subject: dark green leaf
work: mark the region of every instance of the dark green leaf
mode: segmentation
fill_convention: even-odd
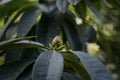
[[[7,50],[6,53],[5,63],[14,62],[20,60],[22,51],[24,50],[22,49],[10,49],[12,50]]]
[[[21,73],[22,73],[24,69],[32,63],[33,63],[33,60],[29,61],[31,60],[25,60],[23,61],[19,61],[11,63],[5,64],[1,66],[0,67],[0,79],[3,80],[16,80],[16,79],[20,74]]]
[[[31,36],[27,37],[18,38],[7,40],[0,42],[0,48],[3,46],[9,45],[22,40],[30,39],[34,37],[35,36]]]
[[[92,79],[93,80],[113,80],[112,76],[102,63],[89,55],[86,53],[78,51],[73,52],[79,57],[82,63],[88,72]]]
[[[2,5],[0,5],[0,21],[3,16],[4,18],[7,13],[12,11],[12,12],[21,8],[22,6],[27,5],[31,5],[35,7],[36,6],[38,6],[36,2],[34,1],[35,2],[28,0],[13,0],[9,2]]]
[[[34,41],[26,40],[22,40],[24,41],[20,41],[12,44],[8,44],[3,46],[0,46],[0,49],[6,50],[5,49],[20,48],[42,48],[44,50],[49,49],[42,44]]]
[[[27,35],[32,28],[35,23],[37,17],[41,12],[42,11],[38,8],[31,10],[24,13],[19,23],[18,22],[17,34],[18,32],[18,37],[22,37]]]
[[[33,71],[32,76],[33,80],[60,80],[62,75],[63,67],[63,60],[62,56],[59,52],[51,51],[46,51],[42,53],[41,53],[35,63],[34,68],[33,66]]]
[[[81,17],[84,21],[86,17],[87,8],[85,3],[84,0],[81,0],[81,2],[79,4],[75,5],[75,8],[76,14],[77,12],[80,17],[80,19]]]
[[[79,62],[79,60],[77,56],[71,52],[70,51],[68,52],[61,52],[65,60],[72,61]]]
[[[91,80],[91,79],[88,73],[82,65],[79,65],[81,64],[73,61],[68,61],[69,64],[70,62],[70,66],[74,69],[76,73],[79,77],[80,79],[85,80]]]
[[[68,80],[82,80],[76,76],[76,75],[65,72],[63,74],[63,79]]]
[[[69,0],[67,1],[75,5],[79,3],[81,0]]]
[[[41,20],[40,21],[36,29],[36,34],[37,36],[36,41],[41,43],[45,45],[49,45],[46,43],[47,39],[48,29],[50,21],[50,19],[48,15],[46,14],[42,14]]]
[[[95,43],[97,39],[96,38],[96,32],[94,28],[90,25],[89,25],[85,31],[85,36],[84,37],[86,42],[91,42]]]
[[[1,13],[0,13],[1,15],[0,15],[0,21],[3,21],[5,17],[6,18],[6,15],[7,17],[10,17],[7,22],[4,24],[4,22],[1,22],[1,24],[2,26],[1,27],[2,27],[2,31],[0,32],[0,40],[2,41],[2,40],[5,40],[6,39],[6,33],[8,29],[11,27],[12,24],[12,25],[15,19],[18,18],[19,16],[23,11],[30,10],[30,9],[33,9],[35,6],[34,6],[35,4],[33,4],[34,2],[32,3],[31,2],[29,3],[29,2],[27,2],[26,3],[23,1],[23,3],[20,3],[21,5],[19,5],[20,7],[18,7],[18,9],[16,9],[15,10],[12,8],[12,10],[11,9],[8,9],[8,11],[6,10],[5,11],[7,11],[7,12],[4,13],[4,11],[3,12],[4,14],[3,14],[4,16],[2,16],[2,10]],[[9,6],[13,6],[14,4],[12,4],[12,1],[9,3],[6,4],[2,7],[9,8]],[[25,4],[21,7],[22,4]],[[5,7],[5,6],[8,6],[8,7]],[[11,14],[11,15],[8,15],[8,14]],[[14,6],[16,8],[16,6]],[[4,9],[1,9],[4,10]],[[4,17],[2,18],[2,17]],[[15,1],[15,0],[14,0]],[[16,1],[17,1],[17,0]],[[13,2],[14,3],[14,2]],[[15,2],[16,3],[16,2]],[[19,2],[18,2],[19,3]],[[7,5],[8,4],[8,5]],[[1,7],[0,7],[1,8]],[[10,11],[10,12],[9,12]],[[5,13],[6,13],[6,14]],[[3,26],[4,25],[4,26]]]
[[[103,19],[102,15],[97,11],[99,10],[96,10],[94,6],[93,6],[89,0],[85,0],[87,5],[90,9],[98,18],[98,19],[102,20]]]
[[[20,54],[21,59],[36,59],[40,53],[39,52],[37,48],[24,48],[21,55]]]
[[[69,22],[66,21],[63,26],[64,27],[64,31],[66,36],[71,48],[74,50],[81,50],[81,43],[79,39],[78,32],[77,34],[77,29],[74,27],[76,26],[74,26]],[[73,32],[74,32],[74,33],[73,34]]]
[[[61,18],[63,16],[58,15],[57,18],[53,17],[50,18],[51,23],[49,25],[47,37],[47,43],[46,41],[47,44],[52,43],[53,39],[57,36],[58,36],[61,30],[61,26],[60,22],[61,24],[60,19],[56,19],[58,18],[58,16]]]
[[[56,3],[57,7],[60,12],[65,13],[68,7],[68,3],[67,0],[57,0]]]
[[[27,66],[27,68],[18,76],[16,80],[32,80],[32,72],[33,64],[29,64],[31,65]]]
[[[53,9],[54,11],[56,7],[55,3],[51,3],[47,4],[40,4],[39,6],[41,9],[42,10],[47,13],[49,13],[53,11]]]

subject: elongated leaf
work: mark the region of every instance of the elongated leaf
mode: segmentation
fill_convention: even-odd
[[[22,40],[24,41],[20,41],[12,44],[1,46],[0,45],[0,49],[6,50],[7,49],[20,48],[42,48],[43,50],[47,49],[49,49],[42,44],[34,41],[26,40]]]
[[[69,0],[67,1],[75,5],[79,3],[81,0]]]
[[[79,57],[82,63],[88,72],[92,79],[93,80],[113,80],[112,76],[102,63],[89,55],[83,52],[77,51],[73,52]]]
[[[0,47],[12,44],[19,41],[29,39],[33,38],[35,36],[29,36],[31,37],[26,37],[18,38],[7,40],[0,42]]]
[[[82,80],[76,76],[76,75],[65,72],[63,74],[63,79],[68,80]]]
[[[85,0],[81,0],[81,2],[79,4],[75,5],[75,9],[76,13],[78,13],[81,19],[82,18],[84,21],[86,17],[86,15],[87,10],[86,3],[83,1]]]
[[[25,3],[23,3],[24,5],[21,7],[22,4],[20,5],[20,7],[18,7],[18,9],[15,9],[15,10],[12,9],[12,10],[11,9],[10,10],[8,9],[8,12],[6,12],[4,13],[4,11],[3,12],[4,13],[3,15],[4,15],[4,16],[2,16],[2,10],[1,13],[0,13],[1,15],[0,15],[0,19],[2,19],[2,21],[4,20],[5,16],[10,17],[6,23],[4,24],[4,22],[3,21],[1,25],[5,25],[0,27],[2,27],[2,31],[0,32],[0,39],[1,41],[6,39],[6,33],[9,28],[11,27],[11,24],[13,24],[14,21],[16,18],[19,17],[19,16],[23,12],[27,10],[29,10],[32,9],[36,7],[34,6],[35,4],[30,3],[25,5]],[[10,3],[9,3],[7,8],[10,6],[12,6],[14,4]],[[5,15],[5,13],[8,13],[13,15]],[[7,4],[2,7],[7,6]],[[3,18],[1,18],[1,17],[3,17]],[[1,9],[4,10],[4,9]],[[14,3],[14,2],[13,2]],[[19,2],[18,3],[19,3]],[[16,6],[15,7],[16,7]],[[0,21],[1,21],[1,20]]]
[[[74,69],[76,73],[79,77],[80,79],[85,80],[91,80],[91,79],[88,73],[83,66],[79,65],[81,64],[73,61],[68,61],[69,64],[70,62],[70,66]]]
[[[11,63],[10,63],[0,66],[0,79],[3,80],[16,80],[16,79],[20,74],[21,73],[22,73],[24,69],[32,63],[33,63],[33,60],[29,61],[30,60],[26,60],[22,61],[19,61]]]
[[[44,51],[46,52],[41,53],[35,63],[34,68],[33,66],[33,71],[32,76],[33,80],[60,80],[62,75],[63,69],[63,59],[60,53],[59,52],[51,51]]]
[[[60,20],[61,22],[61,17],[63,17],[59,15],[60,18],[59,19],[57,15],[57,17],[53,17],[53,15],[50,19],[51,23],[49,25],[47,37],[47,43],[46,41],[47,44],[52,43],[53,39],[57,36],[58,36],[61,30],[61,27],[62,29],[60,22],[61,24]]]
[[[11,11],[14,11],[25,5],[30,5],[31,4],[35,6],[38,6],[37,3],[29,0],[13,0],[9,2],[2,5],[0,5],[0,20],[3,16],[4,18],[6,14]]]
[[[18,32],[18,37],[22,37],[27,35],[32,28],[35,23],[37,17],[41,12],[42,11],[38,8],[28,11],[24,14],[23,15],[19,23],[18,22],[17,34]]]
[[[57,7],[60,12],[65,13],[68,7],[68,3],[67,0],[57,0],[56,3]]]
[[[69,22],[66,21],[63,26],[64,27],[64,31],[66,36],[71,48],[74,50],[81,50],[81,45],[78,35],[76,28]],[[74,33],[73,34],[73,32],[74,32]]]
[[[18,76],[16,80],[32,80],[32,72],[33,64],[29,64],[31,65],[27,66],[27,68],[25,68],[25,70]]]
[[[43,14],[39,23],[36,29],[36,34],[37,36],[36,41],[41,43],[45,45],[48,45],[46,43],[47,39],[48,29],[50,21],[50,19],[48,15],[47,14]]]
[[[98,18],[100,20],[104,19],[103,18],[102,15],[97,11],[99,10],[96,10],[94,6],[91,4],[90,0],[85,0],[85,1],[87,5],[91,10]]]

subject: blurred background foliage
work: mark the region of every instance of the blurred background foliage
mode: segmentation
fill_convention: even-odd
[[[118,0],[81,0],[81,2],[75,6],[71,4],[69,6],[70,10],[72,10],[72,11],[76,17],[75,21],[79,26],[84,34],[84,41],[83,39],[84,43],[81,45],[85,45],[83,44],[87,45],[83,47],[87,47],[83,51],[87,52],[94,57],[102,61],[106,66],[112,73],[113,76],[115,80],[120,80],[120,1]],[[0,65],[4,64],[5,54],[0,57]],[[4,4],[12,0],[0,0],[0,5]],[[20,16],[14,21],[17,21],[13,23],[18,23],[16,22],[19,21],[19,20],[21,16]],[[2,29],[2,20],[0,23],[0,29]],[[13,38],[16,37],[16,33],[14,32]],[[41,15],[39,15],[38,20],[41,18]],[[11,32],[11,30],[8,30],[10,31],[6,33],[10,34],[8,33]],[[14,30],[16,30],[16,28],[11,29]],[[73,23],[74,23],[73,19],[72,22]],[[12,18],[12,16],[10,13],[9,16],[10,14]],[[16,14],[16,13],[17,12],[13,13]],[[35,0],[30,0],[33,1]],[[88,2],[90,1],[91,3]],[[16,26],[15,24],[13,25]],[[92,37],[95,36],[97,37]]]

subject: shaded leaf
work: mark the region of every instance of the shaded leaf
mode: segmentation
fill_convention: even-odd
[[[92,43],[96,42],[97,38],[96,40],[96,32],[94,28],[90,25],[89,25],[85,31],[84,40],[87,42],[94,42]]]
[[[49,49],[42,44],[34,41],[27,40],[23,40],[12,44],[1,46],[0,45],[0,49],[4,49],[2,50],[6,49],[19,48],[42,48],[44,50]],[[11,48],[11,46],[12,46],[12,47]]]
[[[85,0],[86,4],[87,4],[88,8],[90,8],[91,11],[97,16],[99,20],[102,20],[103,18],[101,14],[100,14],[98,10],[96,10],[94,6],[91,4],[90,0]]]
[[[75,5],[79,3],[81,0],[69,0],[67,1]]]
[[[0,67],[0,79],[3,80],[16,80],[16,79],[20,74],[21,73],[22,73],[24,69],[32,63],[33,63],[33,60],[29,61],[31,60],[25,60],[23,61],[19,61],[11,63],[5,64],[1,66]]]
[[[68,60],[66,61],[71,64],[69,65],[75,70],[76,74],[80,79],[85,80],[91,80],[91,79],[88,73],[82,65],[79,65],[81,64],[73,61],[68,61]]]
[[[64,31],[66,36],[71,48],[73,49],[71,50],[81,50],[81,43],[79,39],[78,34],[76,29],[71,23],[66,21],[63,26],[64,27]],[[73,34],[73,32],[74,32],[74,33]]]
[[[63,74],[63,79],[68,80],[82,80],[80,79],[76,76],[76,75],[65,72]]]
[[[35,7],[39,6],[36,4],[38,3],[28,0],[13,0],[9,2],[2,5],[0,5],[0,21],[3,16],[4,18],[7,13],[12,11],[12,12],[19,9],[20,8],[25,5],[31,5]]]
[[[41,4],[39,5],[40,9],[47,13],[49,13],[53,11],[53,9],[54,11],[56,7],[55,3],[50,3],[48,4]]]
[[[33,72],[32,75],[33,80],[39,80],[37,79],[42,80],[60,80],[62,75],[63,67],[63,59],[60,53],[59,52],[51,51],[46,51],[42,53],[41,53],[37,59],[33,68]]]
[[[36,34],[37,36],[36,41],[41,43],[45,45],[47,45],[46,41],[47,41],[48,27],[49,27],[50,19],[48,15],[43,13],[39,23],[37,26],[36,30]]]
[[[7,50],[6,53],[5,63],[15,62],[16,61],[20,60],[22,51],[24,50],[22,49],[10,49],[12,50]],[[10,45],[10,47],[11,47],[11,46]]]
[[[79,57],[82,63],[88,72],[92,79],[93,80],[113,80],[112,76],[102,63],[89,55],[83,52],[77,51],[73,52]]]
[[[79,61],[78,57],[74,54],[72,52],[68,51],[69,52],[61,52],[65,60],[72,61],[79,62]]]
[[[18,22],[17,34],[18,32],[18,37],[22,37],[27,35],[32,28],[35,23],[37,17],[41,12],[42,11],[38,8],[25,12],[20,20],[19,24]]]
[[[68,3],[67,0],[57,0],[56,3],[57,7],[60,12],[65,13],[68,7]]]
[[[27,37],[18,38],[7,40],[0,42],[0,48],[3,46],[9,45],[22,40],[30,39],[34,37],[35,36],[31,36]]]
[[[61,28],[61,23],[62,19],[61,21],[62,16],[58,14],[57,13],[57,17],[53,17],[53,15],[50,19],[51,23],[49,25],[47,37],[47,43],[46,41],[47,44],[52,43],[53,39],[60,34],[60,33],[62,26]],[[58,19],[58,17],[59,17],[59,18]]]
[[[27,68],[18,76],[16,80],[32,80],[32,72],[33,64],[29,64],[31,65],[27,66]]]

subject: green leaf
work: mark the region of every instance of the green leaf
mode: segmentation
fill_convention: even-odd
[[[3,80],[16,80],[17,77],[22,73],[24,69],[32,63],[33,63],[34,60],[22,60],[24,61],[19,61],[11,63],[3,64],[5,65],[0,66],[0,79]]]
[[[22,37],[27,35],[32,28],[36,21],[37,16],[41,13],[41,10],[38,8],[25,12],[20,20],[19,24],[18,22],[17,34],[18,32],[18,37]]]
[[[52,51],[46,51],[42,53],[41,53],[37,59],[33,68],[32,79],[35,80],[60,80],[62,75],[63,69],[63,59],[62,55],[58,52]]]
[[[74,54],[72,52],[68,51],[69,52],[61,52],[65,60],[72,61],[79,62],[79,58]]]
[[[91,3],[89,0],[85,0],[86,3],[89,9],[96,15],[99,20],[102,20],[103,18],[103,17],[99,12]]]
[[[2,5],[0,5],[0,19],[5,16],[8,12],[17,10],[18,9],[25,5],[27,5],[31,4],[37,7],[38,6],[36,2],[35,1],[25,0],[13,0],[9,2]]]
[[[67,0],[57,0],[56,3],[57,7],[60,12],[65,13],[68,7],[68,3]]]
[[[0,47],[1,49],[3,45],[4,46],[9,45],[22,40],[30,39],[36,36],[30,36],[28,37],[17,38],[13,39],[7,40],[0,42]]]
[[[79,13],[80,18],[84,19],[82,20],[84,21],[86,17],[86,14],[87,8],[85,3],[84,0],[81,0],[81,2],[79,4],[75,5],[75,11],[78,15]]]
[[[11,50],[7,50],[6,53],[5,63],[8,63],[17,61],[21,59],[21,54],[23,50],[24,49],[9,49]]]
[[[53,9],[54,11],[56,7],[55,3],[49,3],[47,4],[41,4],[39,5],[40,9],[47,13],[49,13],[53,11]]]
[[[16,42],[12,44],[8,44],[3,46],[0,46],[0,49],[6,50],[7,49],[20,48],[42,48],[44,50],[49,49],[42,44],[34,41],[26,40],[21,40],[23,41]],[[11,48],[11,46],[12,46],[12,47]]]
[[[81,50],[81,43],[79,39],[79,34],[78,36],[77,29],[76,30],[75,26],[72,25],[74,24],[69,23],[71,22],[66,21],[63,26],[64,27],[64,31],[66,36],[71,48],[73,49],[71,50]],[[74,33],[73,34],[73,32],[74,32]]]
[[[79,65],[81,64],[73,61],[66,61],[71,64],[69,65],[75,70],[76,74],[76,76],[77,74],[79,78],[83,80],[91,80],[91,79],[88,73],[82,65]]]
[[[36,41],[41,43],[45,45],[47,45],[46,41],[47,41],[48,27],[49,27],[50,19],[48,15],[43,13],[40,20],[39,24],[37,26],[36,30],[36,34],[37,36]]]
[[[63,79],[68,80],[82,80],[80,79],[76,76],[76,75],[65,72],[63,74]]]
[[[3,14],[4,16],[2,16],[2,11],[1,11],[1,13],[0,13],[1,15],[0,15],[0,21],[2,21],[1,25],[3,25],[3,26],[0,26],[0,27],[2,27],[2,31],[0,32],[0,39],[1,41],[6,39],[6,33],[7,31],[10,27],[13,27],[11,26],[14,22],[16,18],[18,18],[22,12],[35,8],[35,6],[36,4],[34,4],[30,2],[30,3],[28,2],[27,3],[24,2],[24,3],[21,3],[20,7],[18,7],[18,9],[12,10],[11,9],[8,9],[8,12],[6,12],[4,13],[4,11],[3,12],[4,14]],[[5,18],[5,16],[10,17],[8,20],[5,24],[2,24],[2,23],[4,23],[3,20],[5,20],[3,18]],[[8,4],[8,7],[7,8],[10,6],[14,5],[14,4],[11,4],[15,2],[12,2]],[[4,7],[7,6],[7,4],[2,7]],[[25,4],[21,7],[22,4]],[[16,6],[14,6],[15,8]],[[4,10],[3,8],[2,10]],[[10,13],[8,14],[8,13]],[[9,14],[11,14],[9,15]],[[14,0],[15,1],[15,0]],[[18,2],[19,3],[19,2]],[[5,13],[6,13],[6,14]]]
[[[37,48],[24,48],[22,51],[21,55],[20,56],[21,59],[36,59],[39,55],[40,53]]]
[[[96,32],[94,28],[90,25],[88,25],[86,31],[85,29],[85,33],[84,37],[86,42],[91,42],[95,43],[97,39],[96,38]]]
[[[18,76],[16,80],[32,80],[32,75],[31,77],[32,73],[33,64],[31,64]]]
[[[67,1],[75,5],[79,3],[81,0],[69,0]]]
[[[58,14],[57,13],[57,17],[53,17],[53,15],[50,19],[50,21],[51,21],[49,25],[47,37],[47,43],[46,41],[47,44],[52,43],[53,39],[60,34],[61,29],[62,31],[61,27],[62,29],[61,24],[61,20],[62,16]],[[58,18],[59,15],[60,18]]]
[[[113,80],[112,75],[110,73],[101,62],[92,57],[86,53],[78,51],[73,52],[78,56],[84,66],[88,72],[92,79],[93,80]]]

